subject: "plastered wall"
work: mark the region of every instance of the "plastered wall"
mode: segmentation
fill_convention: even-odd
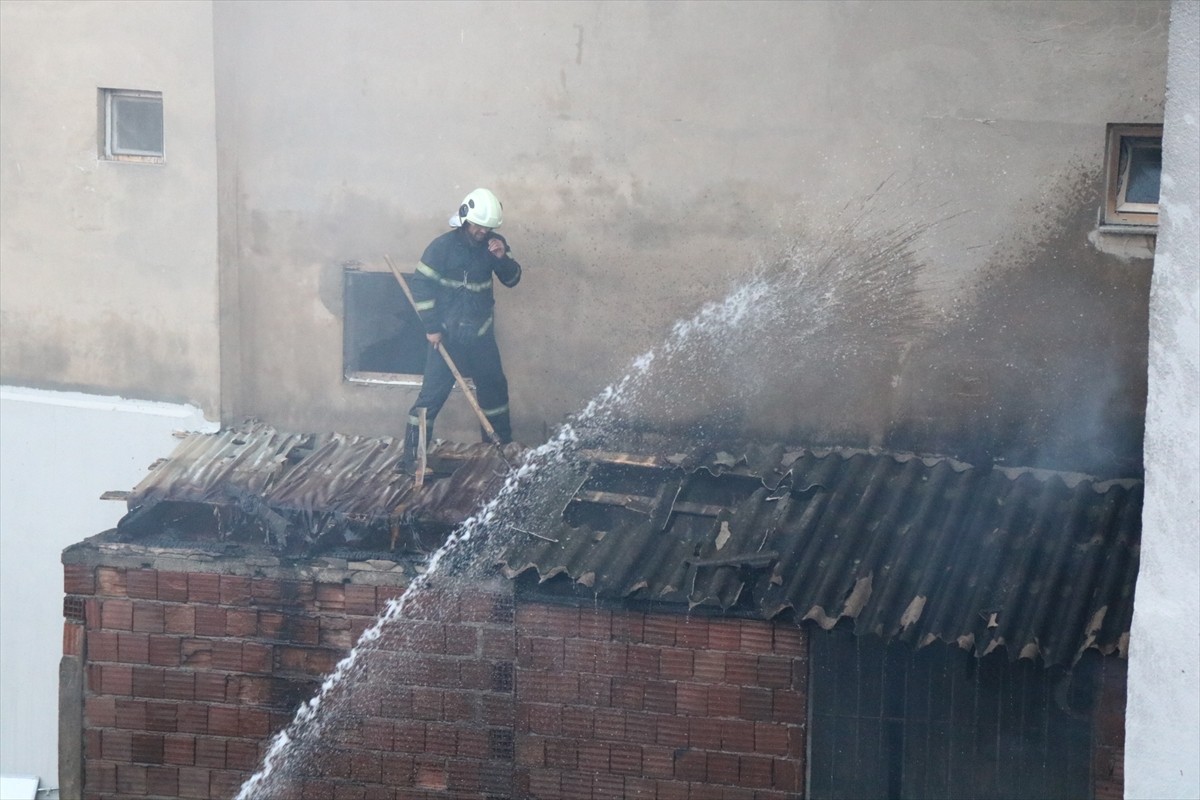
[[[383,254],[411,266],[467,191],[484,184],[498,191],[508,211],[504,231],[527,271],[518,289],[499,291],[498,334],[509,374],[517,438],[533,443],[579,408],[705,302],[719,298],[792,242],[811,247],[868,237],[895,226],[934,224],[917,239],[913,285],[921,335],[873,339],[869,358],[838,360],[837,343],[868,333],[878,316],[869,303],[813,337],[780,336],[803,318],[804,308],[780,312],[731,374],[715,374],[708,394],[761,383],[753,403],[723,422],[731,432],[841,444],[872,444],[1111,474],[1137,472],[1140,460],[1151,241],[1098,236],[1105,123],[1161,121],[1168,5],[1159,3],[520,3],[291,4],[240,2],[214,7],[221,179],[223,306],[233,327],[222,360],[227,419],[256,415],[293,428],[398,433],[414,390],[343,383],[341,264],[351,259],[381,270]],[[706,402],[677,397],[650,415],[655,426],[681,428],[706,422]],[[460,399],[439,422],[439,436],[474,438],[476,426]],[[883,291],[871,303],[906,302]]]
[[[216,168],[212,48],[212,7],[207,2],[34,2],[15,0],[0,5],[0,275],[0,376],[5,384],[121,395],[132,398],[191,402],[216,419],[219,397],[217,314]],[[165,165],[105,162],[98,158],[98,91],[102,88],[159,91],[163,96]]]

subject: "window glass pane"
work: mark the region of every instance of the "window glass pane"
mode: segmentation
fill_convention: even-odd
[[[370,272],[347,269],[344,274],[344,368],[347,375],[358,372],[389,373],[401,375],[420,375],[424,369],[427,347],[424,329],[392,273]]]
[[[1129,165],[1128,182],[1125,197],[1126,202],[1157,204],[1159,200],[1160,177],[1162,156],[1161,148],[1156,141],[1153,146],[1140,144],[1140,137],[1131,141],[1129,157]]]
[[[163,150],[163,123],[161,98],[141,97],[113,95],[111,104],[112,122],[112,148],[114,153],[127,153],[160,155]]]

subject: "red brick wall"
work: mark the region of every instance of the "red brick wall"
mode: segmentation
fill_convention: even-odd
[[[736,798],[772,800],[799,796],[803,787],[806,709],[804,692],[807,676],[804,632],[792,626],[775,626],[766,622],[521,604],[517,610],[517,768],[529,798]]]
[[[789,624],[677,614],[609,610],[513,601],[511,582],[501,580],[456,594],[445,590],[425,592],[362,659],[376,689],[344,698],[347,723],[329,727],[318,751],[308,754],[275,796],[305,800],[408,800],[412,798],[614,798],[779,800],[804,796],[808,633]],[[64,653],[83,661],[82,795],[86,798],[229,798],[259,768],[271,735],[283,727],[401,587],[111,566],[67,565]],[[1097,800],[1121,797],[1123,787],[1124,661],[1105,658],[1093,748]]]

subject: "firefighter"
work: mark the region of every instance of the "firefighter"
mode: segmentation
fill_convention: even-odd
[[[481,187],[468,194],[450,220],[451,230],[435,238],[424,251],[411,282],[412,294],[429,343],[421,391],[409,414],[406,430],[404,462],[410,467],[415,464],[419,437],[418,409],[426,408],[426,441],[431,443],[433,423],[454,385],[454,377],[437,349],[444,347],[462,373],[474,379],[480,407],[503,444],[511,441],[508,387],[494,333],[493,272],[504,286],[514,287],[521,279],[521,266],[512,256],[505,238],[494,231],[502,224],[502,204],[490,190]]]

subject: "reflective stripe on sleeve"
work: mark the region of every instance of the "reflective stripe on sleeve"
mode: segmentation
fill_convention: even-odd
[[[502,406],[490,409],[483,409],[484,415],[490,418],[496,416],[509,412],[509,404],[504,404]]]
[[[493,324],[494,320],[494,316],[489,316],[485,323],[479,328],[477,332],[477,336],[482,336],[488,332],[491,328]]]
[[[432,299],[428,300],[415,302],[415,308],[419,311],[427,311],[433,309],[436,305],[436,299]]]

